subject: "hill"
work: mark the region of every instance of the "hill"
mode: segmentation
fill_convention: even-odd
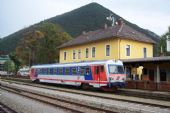
[[[108,25],[112,25],[106,19],[106,17],[110,15],[112,13],[113,15],[116,19],[121,18],[120,16],[107,9],[99,4],[95,3],[91,3],[87,5],[86,5],[72,11],[54,17],[46,20],[44,21],[50,22],[56,24],[56,23],[58,24],[68,33],[74,38],[79,35],[84,31],[89,31],[99,29],[103,27],[106,22]],[[33,25],[29,27],[21,30],[6,37],[2,39],[2,40],[0,43],[0,51],[4,51],[4,52],[8,53],[14,50],[15,50],[16,47],[18,43],[22,38],[22,34],[27,31],[32,27],[35,25]],[[150,37],[157,42],[159,41],[159,36],[156,34],[148,30],[141,28],[138,26],[123,19],[125,22],[127,24],[133,28],[145,34]],[[41,21],[40,23],[37,24],[41,24]]]

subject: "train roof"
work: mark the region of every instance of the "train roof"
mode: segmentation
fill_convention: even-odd
[[[105,60],[101,61],[94,61],[82,62],[68,63],[62,63],[50,64],[36,65],[32,66],[32,68],[39,68],[54,67],[64,67],[79,66],[83,66],[96,65],[111,64],[119,65],[123,65],[122,61],[118,60]]]

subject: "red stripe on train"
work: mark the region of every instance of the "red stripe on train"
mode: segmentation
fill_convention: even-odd
[[[93,83],[100,84],[98,83],[103,84],[107,84],[109,82],[105,81],[89,81],[85,80],[87,81],[81,80],[66,80],[60,79],[46,78],[39,78],[37,79],[44,80],[51,80],[65,82],[76,82],[89,83]]]

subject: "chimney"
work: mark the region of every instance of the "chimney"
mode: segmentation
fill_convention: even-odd
[[[120,25],[124,24],[124,22],[122,18],[121,17],[118,21],[118,25]]]
[[[107,30],[108,26],[105,22],[104,27],[105,30],[106,28]]]

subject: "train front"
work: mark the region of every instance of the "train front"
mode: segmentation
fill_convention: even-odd
[[[110,88],[117,87],[115,88],[121,87],[125,87],[125,85],[126,75],[124,71],[123,64],[121,66],[118,62],[118,64],[108,64],[108,84],[109,88]]]

